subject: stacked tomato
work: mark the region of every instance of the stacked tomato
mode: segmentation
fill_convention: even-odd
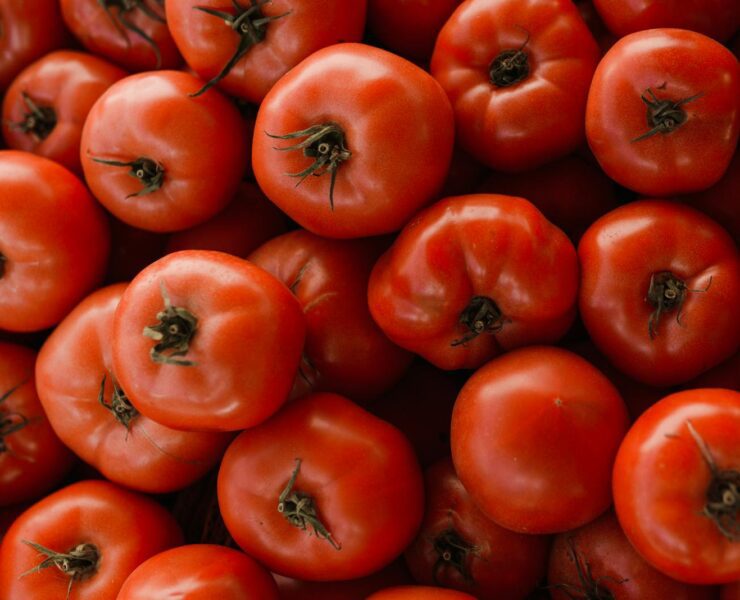
[[[0,83],[4,148],[0,158],[0,600],[157,600],[167,598],[374,600],[535,599],[740,599],[740,164],[736,152],[740,120],[740,5],[734,0],[324,0],[0,0]]]

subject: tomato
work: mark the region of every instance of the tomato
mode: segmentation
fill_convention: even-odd
[[[740,352],[737,352],[728,359],[697,377],[682,385],[680,389],[686,389],[712,387],[720,387],[740,391]]]
[[[116,81],[127,75],[124,71],[97,57],[80,52],[61,50],[46,55],[23,70],[14,80],[3,99],[3,114],[2,133],[9,147],[34,153],[52,159],[79,175],[83,172],[80,161],[80,141],[83,124],[91,107],[101,94]]]
[[[553,600],[566,600],[577,596],[599,598],[618,598],[622,600],[646,600],[652,598],[669,598],[673,600],[714,600],[717,592],[714,587],[689,585],[670,578],[646,563],[630,544],[622,531],[614,514],[611,511],[576,530],[559,534],[555,539],[549,561],[548,578],[550,593]]]
[[[667,575],[680,581],[699,584],[729,583],[740,580],[740,508],[740,406],[740,392],[718,388],[683,391],[667,396],[645,412],[634,424],[622,443],[614,465],[613,484],[615,508],[620,523],[630,542],[645,560]]]
[[[196,544],[183,546],[164,551],[148,559],[136,568],[126,580],[115,600],[151,600],[155,598],[186,598],[190,600],[211,600],[215,598],[222,600],[279,600],[277,586],[268,573],[255,561],[243,553],[222,546],[206,544]]]
[[[368,597],[367,600],[476,600],[473,596],[465,593],[452,590],[446,590],[438,588],[425,586],[398,586],[377,592]]]
[[[268,197],[301,226],[319,235],[337,238],[365,237],[399,230],[416,211],[433,198],[444,182],[453,148],[453,117],[450,105],[442,89],[430,75],[411,63],[386,51],[360,44],[340,44],[316,52],[281,79],[264,99],[257,116],[252,156],[254,173],[258,183]]]
[[[227,93],[257,103],[261,102],[272,86],[286,73],[311,54],[326,46],[342,42],[355,42],[361,40],[365,22],[366,0],[325,0],[319,5],[313,0],[245,0],[241,2],[224,0],[167,0],[165,4],[168,23],[174,39],[188,64],[199,76],[208,82],[201,91],[216,84]]]
[[[617,390],[605,376],[588,362],[574,354],[558,348],[534,346],[513,351],[493,360],[476,372],[463,387],[454,407],[451,425],[452,456],[457,474],[473,500],[486,515],[501,526],[524,533],[556,533],[583,525],[605,511],[611,503],[611,470],[618,447],[628,428],[627,410]]]
[[[607,52],[595,72],[589,93],[586,116],[586,132],[589,145],[605,173],[619,183],[643,195],[667,196],[705,189],[719,180],[727,168],[736,147],[740,122],[737,98],[740,93],[740,73],[737,60],[728,49],[711,39],[695,32],[673,29],[654,29],[631,34],[621,39]]]
[[[55,487],[67,474],[74,462],[74,457],[56,436],[39,401],[33,375],[36,355],[34,351],[18,345],[0,342],[0,506],[5,507],[13,504],[34,500]]]
[[[270,416],[286,399],[295,375],[304,341],[305,323],[300,305],[287,288],[270,274],[243,259],[215,251],[186,250],[167,255],[143,270],[124,292],[115,314],[112,340],[113,370],[132,403],[144,416],[173,429],[233,431],[253,426]]]
[[[593,0],[575,0],[578,10],[598,44],[601,51],[602,55],[617,41],[618,37],[609,31],[604,23],[595,6]]]
[[[51,160],[20,151],[0,151],[0,245],[0,328],[12,331],[35,331],[47,328],[61,320],[73,306],[102,280],[108,256],[110,243],[108,226],[103,212],[79,179],[66,169]]]
[[[454,108],[457,138],[462,147],[491,168],[506,171],[520,171],[536,167],[574,151],[584,140],[584,115],[589,84],[599,58],[600,50],[571,0],[528,0],[524,6],[520,0],[467,0],[457,9],[443,27],[437,39],[431,62],[431,72],[446,91]]]
[[[445,369],[475,368],[503,351],[529,344],[555,342],[568,330],[574,319],[578,272],[575,250],[565,234],[554,226],[527,200],[503,195],[477,194],[443,199],[419,214],[407,225],[391,247],[378,261],[370,278],[368,300],[371,314],[388,337],[402,347],[417,353],[438,367]]]
[[[733,583],[722,586],[720,597],[720,600],[740,600],[740,581]]]
[[[740,318],[734,306],[734,299],[740,295],[740,262],[735,244],[722,227],[701,213],[678,203],[658,200],[642,200],[620,207],[595,222],[583,236],[578,251],[581,264],[580,314],[592,340],[614,365],[632,378],[654,386],[666,386],[688,381],[735,353],[740,342]]]
[[[239,435],[226,452],[219,471],[218,488],[219,505],[227,528],[241,548],[274,572],[303,580],[343,580],[365,576],[389,564],[412,540],[420,523],[423,510],[423,486],[421,473],[410,444],[398,430],[338,394],[316,393],[293,402],[268,421]]]
[[[405,551],[405,558],[414,577],[419,583],[453,588],[470,593],[479,600],[524,599],[538,584],[545,574],[549,547],[549,538],[545,536],[527,535],[507,530],[490,520],[478,509],[458,478],[449,459],[444,459],[429,467],[425,473],[425,488],[426,506],[424,519],[417,537]]]
[[[182,536],[175,522],[165,509],[150,499],[103,481],[82,481],[66,487],[48,496],[25,511],[9,529],[0,546],[0,600],[48,600],[54,598],[68,598],[72,600],[114,600],[126,577],[142,562],[151,556],[182,542]]]
[[[106,58],[131,71],[146,71],[162,68],[176,68],[181,64],[182,60],[166,23],[161,0],[61,0],[61,8],[64,21],[75,36],[90,52]]]

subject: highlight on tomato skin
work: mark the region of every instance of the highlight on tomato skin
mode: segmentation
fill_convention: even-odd
[[[399,586],[379,591],[367,598],[367,600],[476,600],[475,596],[462,592],[427,586]]]

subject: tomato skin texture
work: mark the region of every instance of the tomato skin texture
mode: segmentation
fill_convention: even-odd
[[[377,262],[370,279],[368,297],[371,314],[389,338],[400,346],[415,352],[441,369],[475,368],[504,351],[524,345],[555,342],[567,331],[574,319],[578,272],[575,250],[565,234],[553,225],[529,202],[520,198],[490,194],[474,194],[443,199],[419,214],[406,226],[389,250]],[[473,298],[481,296],[492,299],[505,318],[499,331],[482,333],[464,343],[459,343],[469,332],[459,320]]]
[[[398,586],[400,587],[389,588],[375,593],[368,597],[367,600],[476,600],[475,597],[465,593],[453,590],[449,590],[426,586]]]
[[[740,110],[737,99],[740,94],[740,72],[737,60],[730,51],[710,38],[694,32],[675,29],[655,29],[631,34],[621,39],[607,52],[595,72],[589,93],[586,115],[586,132],[589,145],[605,173],[622,185],[646,196],[668,196],[702,190],[716,183],[727,169],[736,147],[740,125]],[[651,130],[643,97],[650,98],[649,88],[658,99],[676,102],[701,94],[682,105],[687,120],[668,133],[657,133],[641,141],[636,139]]]
[[[165,256],[142,271],[126,289],[115,313],[112,345],[114,370],[122,387],[142,414],[172,429],[207,431],[233,431],[253,426],[269,417],[286,399],[296,371],[305,336],[305,322],[300,305],[285,286],[265,271],[242,259],[214,251],[186,250]],[[149,355],[155,341],[141,334],[145,327],[155,325],[164,305],[162,285],[174,306],[184,308],[198,319],[196,330],[184,359],[196,363],[188,366],[156,363]]]
[[[210,600],[217,598],[224,600],[279,600],[277,586],[268,573],[255,560],[240,552],[226,547],[209,544],[193,544],[167,550],[150,558],[136,568],[126,580],[115,600],[151,600],[155,598],[186,598],[190,600]]]
[[[423,510],[423,485],[421,473],[410,444],[396,428],[380,420],[345,398],[336,394],[316,393],[293,402],[264,424],[241,433],[227,450],[219,470],[218,497],[223,519],[234,540],[248,553],[274,572],[298,579],[321,581],[351,579],[366,576],[392,562],[413,538],[421,521]],[[311,527],[305,530],[291,524],[277,509],[278,499],[295,469],[297,459],[302,460],[294,489],[313,498],[317,514],[341,550],[337,550],[330,542],[315,535]]]
[[[437,39],[431,63],[431,72],[448,94],[455,112],[457,140],[464,149],[491,168],[504,171],[522,171],[536,167],[574,151],[584,140],[584,117],[588,87],[600,55],[597,45],[571,0],[469,0],[458,7],[443,27]],[[502,51],[520,49],[524,44],[523,51],[528,55],[529,73],[525,79],[507,87],[497,87],[490,81],[489,66]]]
[[[164,508],[147,497],[126,491],[111,483],[103,481],[80,481],[55,492],[29,508],[16,520],[4,537],[0,549],[0,600],[43,600],[66,597],[69,579],[54,566],[22,577],[21,574],[38,565],[45,557],[21,540],[29,540],[58,552],[67,552],[79,544],[88,543],[97,546],[101,557],[96,572],[86,579],[73,582],[70,600],[114,600],[126,577],[142,562],[154,554],[182,543],[182,535],[175,521]]]
[[[462,388],[453,411],[451,430],[452,458],[460,480],[476,504],[489,518],[508,529],[524,533],[557,533],[585,524],[606,510],[611,502],[611,470],[618,447],[628,428],[628,414],[619,393],[604,375],[589,363],[576,355],[558,348],[533,346],[510,352],[493,360],[477,371]]]
[[[102,280],[110,248],[110,233],[104,213],[79,179],[66,169],[51,160],[21,151],[5,150],[0,152],[0,236],[0,253],[5,257],[4,272],[0,277],[0,329],[22,332],[39,331],[57,323],[91,290]]]
[[[397,231],[424,205],[433,199],[445,180],[452,153],[454,123],[449,101],[438,83],[419,67],[391,53],[367,45],[346,43],[320,50],[284,76],[265,98],[258,112],[252,149],[253,169],[258,183],[267,196],[302,227],[321,236],[335,238],[367,237]],[[333,194],[333,210],[330,201],[330,174],[307,178],[297,185],[298,179],[285,174],[302,172],[312,162],[299,151],[282,152],[275,149],[291,146],[296,140],[276,140],[269,135],[283,135],[331,121],[344,130],[346,147],[352,155],[338,166]]]
[[[188,95],[198,90],[203,83],[190,74],[176,71],[159,71],[132,75],[114,84],[99,98],[90,111],[82,132],[81,159],[86,180],[94,196],[117,218],[136,227],[158,232],[181,230],[205,221],[225,207],[237,192],[248,156],[248,141],[243,134],[244,123],[235,106],[215,89],[194,99]],[[97,162],[93,158],[126,162],[147,157],[164,167],[164,177],[160,188],[139,197],[133,195],[145,189],[144,182],[131,175],[129,167],[114,166]],[[219,152],[202,152],[203,148],[218,148]]]
[[[632,378],[654,386],[667,386],[688,381],[735,353],[740,342],[740,319],[735,308],[735,300],[740,294],[740,259],[733,241],[722,227],[698,211],[674,202],[659,200],[642,200],[625,205],[609,213],[594,223],[584,235],[578,249],[582,273],[579,303],[581,316],[592,340],[614,365]],[[654,338],[650,337],[649,322],[654,306],[646,300],[652,274],[671,272],[685,282],[688,290],[680,310],[664,311],[654,328]]]

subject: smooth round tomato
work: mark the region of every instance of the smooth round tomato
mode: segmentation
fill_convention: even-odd
[[[614,467],[613,480],[614,500],[617,516],[627,538],[641,556],[657,569],[676,580],[698,584],[730,583],[740,579],[740,443],[740,392],[718,388],[686,390],[667,396],[646,411],[633,425],[619,449]]]
[[[421,472],[410,444],[398,430],[338,394],[316,393],[297,400],[284,408],[267,422],[241,433],[227,450],[220,468],[218,482],[219,505],[227,528],[241,548],[274,572],[303,580],[345,580],[369,575],[393,561],[413,538],[421,521],[423,509],[423,486]]]
[[[368,597],[367,600],[477,600],[473,596],[459,591],[449,590],[426,586],[397,586],[399,587],[388,588],[375,593]]]
[[[269,573],[250,557],[234,549],[210,544],[196,544],[177,547],[160,553],[148,559],[136,568],[126,580],[115,600],[149,600],[161,598],[186,598],[190,600],[273,600],[279,600],[277,587]]]
[[[455,404],[451,425],[452,456],[457,474],[473,500],[486,515],[501,526],[524,533],[553,533],[569,530],[589,522],[607,509],[611,502],[611,470],[618,447],[628,428],[627,410],[617,390],[603,374],[585,360],[570,352],[554,347],[534,346],[513,351],[491,361],[476,372],[463,387]]]
[[[584,141],[584,117],[588,88],[600,54],[596,43],[571,0],[529,0],[524,4],[519,0],[468,0],[459,6],[439,33],[431,60],[431,72],[447,93],[454,108],[457,138],[462,147],[493,170],[520,171],[536,167],[574,151]]]
[[[90,195],[81,181],[65,168],[47,159],[23,151],[0,151],[0,288],[0,328],[12,331],[38,331],[56,324],[88,293],[102,280],[107,262],[110,244],[109,228],[103,211]]]
[[[595,72],[589,93],[586,114],[586,132],[589,145],[605,173],[622,185],[644,195],[667,196],[706,189],[722,177],[734,153],[740,128],[740,108],[737,99],[740,94],[740,71],[737,60],[727,48],[702,34],[678,29],[653,29],[628,35],[621,39],[606,53]]]
[[[698,211],[674,202],[659,200],[642,200],[625,205],[598,219],[582,237],[578,250],[581,265],[580,314],[592,340],[616,367],[635,379],[654,386],[667,386],[688,381],[734,354],[740,344],[740,319],[733,300],[740,295],[740,258],[734,242],[722,227]]]
[[[529,344],[555,342],[567,331],[574,319],[578,279],[578,266],[575,250],[565,234],[551,223],[529,202],[521,198],[489,194],[476,194],[443,199],[419,214],[407,225],[387,252],[376,263],[369,282],[368,301],[372,316],[388,337],[400,346],[416,353],[442,369],[475,368],[503,351]]]
[[[301,226],[319,235],[336,238],[365,237],[399,230],[416,211],[433,198],[444,182],[450,162],[453,144],[453,116],[449,102],[439,84],[425,71],[401,57],[371,46],[347,43],[337,45],[317,51],[279,80],[261,104],[257,117],[252,150],[253,170],[258,183],[269,198]]]
[[[229,203],[238,189],[247,159],[249,142],[244,135],[244,124],[236,107],[215,89],[194,99],[190,94],[199,88],[200,81],[189,73],[174,71],[160,71],[132,75],[114,84],[99,98],[90,111],[82,132],[81,159],[86,180],[94,196],[116,217],[133,226],[157,232],[173,231],[191,227],[212,217]]]
[[[19,516],[3,538],[0,548],[0,600],[43,600],[68,598],[72,600],[114,600],[128,575],[144,560],[166,549],[182,543],[182,535],[175,521],[164,508],[149,498],[126,490],[106,481],[80,481],[57,491],[32,506]]]

